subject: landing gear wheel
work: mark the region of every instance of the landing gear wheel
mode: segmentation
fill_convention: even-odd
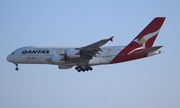
[[[86,72],[84,71],[86,70],[82,69],[83,72]]]
[[[78,67],[75,67],[76,70],[78,70]]]
[[[18,65],[19,64],[15,64],[16,66],[15,70],[18,71],[19,70]]]
[[[89,67],[89,70],[92,71],[93,70],[92,67]]]
[[[89,68],[87,67],[84,68],[86,69],[84,70],[89,71]]]
[[[20,69],[17,67],[14,69],[17,71]]]
[[[90,71],[88,70],[92,71],[93,70],[92,67],[91,67],[87,65],[88,66],[82,66],[84,67],[80,66],[75,67],[75,71],[76,70],[79,72],[83,71],[81,72]]]
[[[78,67],[75,67],[75,71],[76,69],[79,73],[80,72],[82,71],[80,67],[76,66]]]

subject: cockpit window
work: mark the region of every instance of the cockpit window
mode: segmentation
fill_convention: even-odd
[[[10,53],[13,54],[14,54],[14,52]]]

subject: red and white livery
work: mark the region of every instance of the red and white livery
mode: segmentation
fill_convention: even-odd
[[[83,71],[83,72],[87,71],[92,70],[92,66],[98,65],[109,64],[119,63],[132,60],[143,58],[154,55],[158,54],[162,51],[158,50],[163,46],[153,46],[153,44],[156,38],[165,19],[165,17],[155,17],[149,24],[126,46],[115,46],[101,47],[109,41],[113,41],[113,36],[107,39],[103,39],[99,41],[89,45],[81,47],[74,48],[52,47],[38,47],[32,46],[22,47],[17,49],[7,56],[7,61],[14,63],[16,66],[15,70],[18,70],[18,64],[47,64],[58,65],[59,69],[67,69],[71,68],[75,65],[75,69],[79,72]]]

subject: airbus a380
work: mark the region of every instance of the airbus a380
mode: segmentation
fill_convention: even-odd
[[[19,70],[18,68],[18,64],[47,64],[56,65],[61,69],[69,69],[75,66],[75,69],[79,72],[83,72],[88,71],[93,69],[92,66],[99,65],[110,64],[119,63],[132,60],[148,57],[154,55],[162,53],[159,49],[163,46],[153,46],[153,44],[156,38],[165,19],[165,17],[156,17],[126,46],[115,46],[101,47],[109,41],[113,41],[113,36],[107,39],[103,39],[99,41],[92,44],[86,46],[73,48],[53,47],[42,47],[30,46],[18,48],[9,55],[8,55],[6,59],[10,62],[15,64],[16,66],[15,70]]]

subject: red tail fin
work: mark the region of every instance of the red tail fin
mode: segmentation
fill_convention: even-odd
[[[156,38],[163,23],[165,19],[165,17],[157,17],[155,18],[141,31],[132,41],[127,47],[136,47],[143,46],[145,48],[153,47],[152,46]]]
[[[153,19],[145,28],[145,29],[140,32],[140,34],[133,39],[132,42],[128,43],[130,44],[128,45],[121,51],[117,55],[110,63],[124,62],[125,61],[132,60],[145,57],[147,56],[147,54],[137,55],[133,56],[133,52],[135,52],[139,50],[146,49],[152,47],[153,44],[156,38],[163,23],[165,19],[165,17],[157,17]]]

